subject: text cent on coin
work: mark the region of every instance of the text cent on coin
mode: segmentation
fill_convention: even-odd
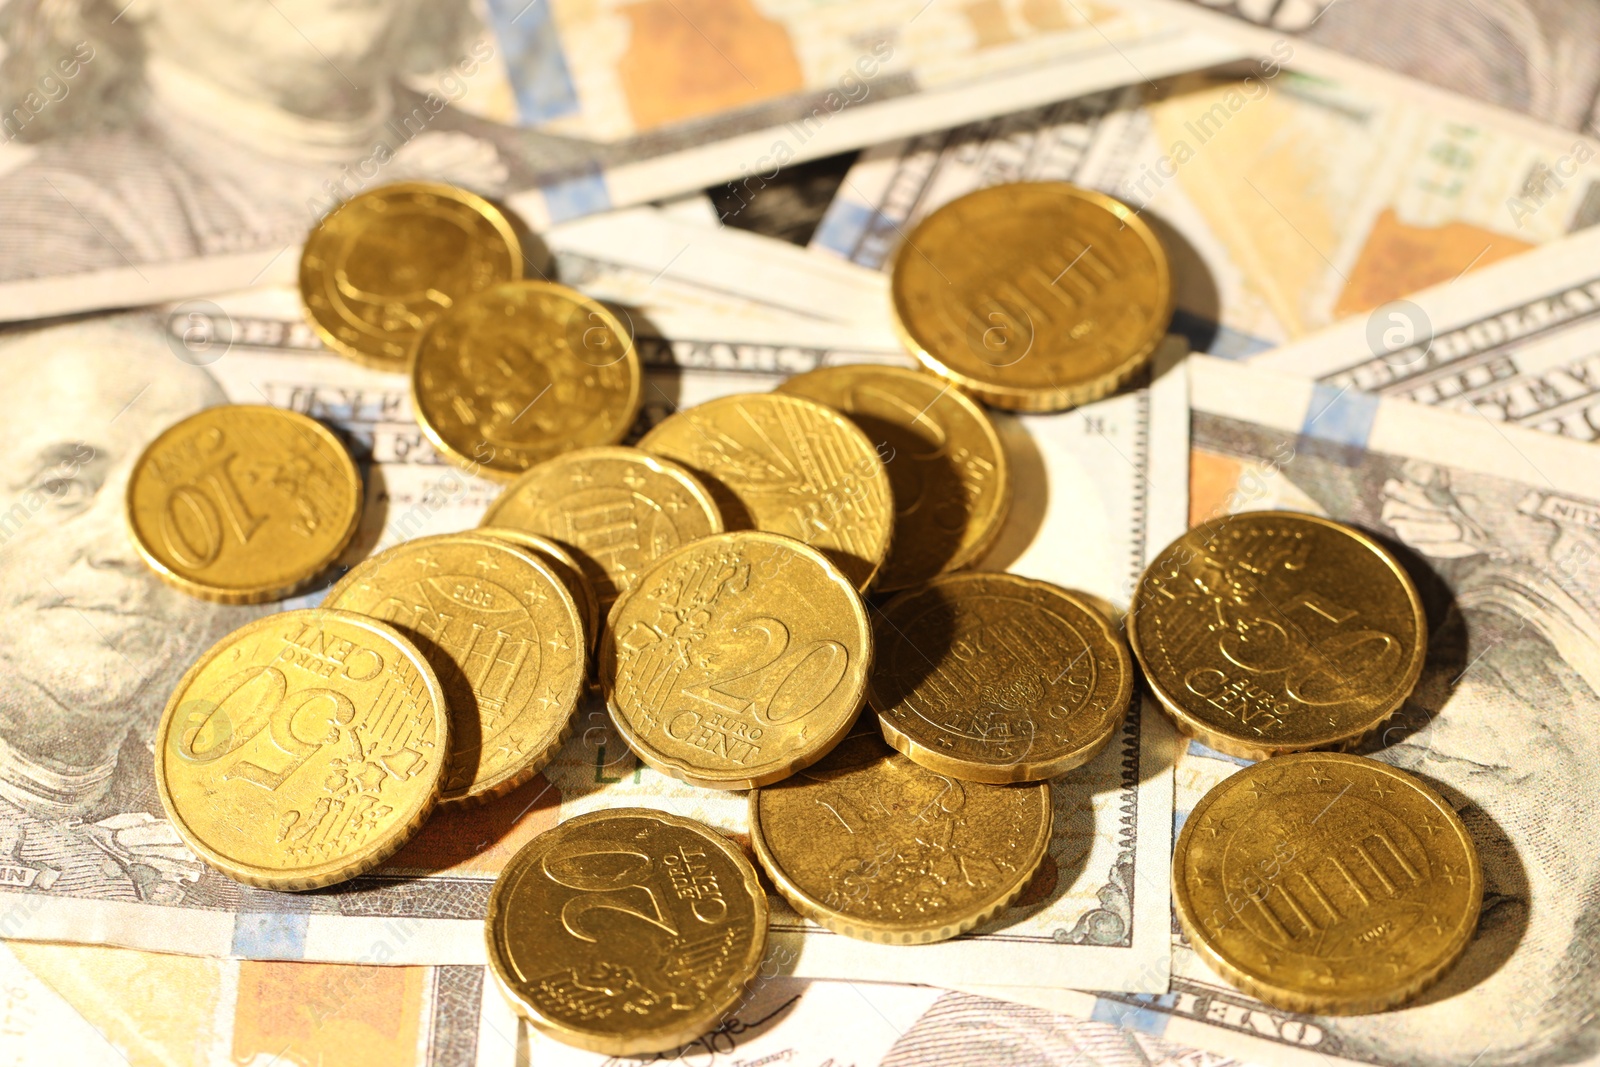
[[[325,344],[345,356],[375,369],[404,372],[417,337],[437,316],[463,298],[500,283],[521,278],[522,250],[512,227],[499,209],[476,195],[451,186],[426,182],[401,182],[366,191],[344,202],[320,221],[307,238],[299,268],[300,296],[309,321]]]
[[[919,764],[955,778],[997,784],[1048,779],[1085,764],[1101,751],[1125,719],[1133,689],[1133,660],[1111,622],[1081,599],[1049,583],[1008,574],[969,572],[941,576],[926,586],[897,596],[880,612],[869,697],[887,742]]]
[[[583,624],[578,608],[553,568],[536,554],[505,541],[475,533],[431,536],[403,543],[356,565],[329,593],[325,605],[381,618],[408,636],[425,655],[444,688],[450,712],[452,738],[448,766],[440,785],[441,801],[483,801],[506,792],[533,777],[568,736],[586,672]]]
[[[749,800],[752,841],[761,863],[783,896],[803,915],[842,935],[891,944],[927,943],[951,938],[997,915],[1020,894],[1040,864],[1050,843],[1053,816],[1049,785],[1001,786],[965,782],[933,772],[886,748],[878,737],[858,733],[846,739],[822,762],[780,784],[751,792]]]
[[[486,932],[490,971],[517,1011],[545,1034],[580,1048],[617,1057],[664,1050],[688,1042],[713,1027],[737,1001],[763,958],[768,926],[768,904],[750,862],[732,842],[693,821],[654,810],[623,808],[581,814],[538,836],[512,858],[495,883],[488,902]]]
[[[635,753],[660,772],[712,788],[749,788],[777,781],[822,757],[849,729],[863,703],[872,659],[872,634],[863,604],[846,577],[817,550],[779,534],[745,531],[704,537],[666,556],[614,605],[599,650],[599,674],[616,724]]]
[[[195,596],[228,603],[256,603],[285,597],[306,585],[336,559],[356,531],[362,507],[362,486],[357,468],[338,438],[319,423],[303,415],[270,406],[238,405],[208,408],[168,428],[145,449],[129,478],[126,500],[127,518],[134,543],[144,559],[164,580]]]
[[[512,483],[491,503],[482,520],[482,526],[509,527],[545,535],[572,548],[604,611],[663,555],[685,543],[723,530],[722,518],[709,492],[681,465],[634,448],[600,447],[572,451],[540,463]]]
[[[943,572],[963,568],[981,556],[1001,530],[1011,502],[1010,465],[993,422],[980,406],[948,382],[925,372],[892,366],[857,364],[821,368],[787,379],[778,391],[815,400],[845,413],[881,451],[890,479],[895,510],[891,553],[873,588],[880,592],[910,588]]]
[[[181,678],[165,709],[155,740],[155,777],[162,804],[183,841],[206,862],[239,881],[269,889],[304,890],[343,881],[376,867],[409,840],[433,807],[450,740],[444,695],[426,659],[410,641],[385,623],[346,611],[313,609],[279,613],[251,622],[220,640]]]
[[[412,403],[419,425],[439,451],[462,467],[492,478],[510,479],[541,461],[571,449],[617,443],[627,434],[639,407],[642,368],[630,334],[604,306],[574,290],[553,283],[524,281],[502,284],[458,301],[432,324],[418,341],[412,366]]]
[[[1210,790],[1187,818],[1173,851],[1174,908],[1191,943],[1212,968],[1242,990],[1278,1008],[1299,1012],[1351,1014],[1386,1010],[1420,993],[1462,953],[1476,926],[1484,887],[1477,850],[1462,821],[1444,798],[1407,773],[1370,759],[1335,753],[1302,753],[1266,760],[1235,774]]]
[[[641,438],[638,447],[680,463],[707,485],[728,529],[753,529],[782,534],[806,542],[826,554],[862,591],[870,586],[889,555],[893,531],[894,505],[888,473],[872,442],[847,418],[830,407],[802,397],[769,393],[726,396],[674,413]]]
[[[1415,586],[1391,554],[1365,533],[1320,517],[1269,510],[1234,514],[1194,528],[1165,548],[1145,572],[1135,592],[1128,619],[1129,640],[1155,696],[1181,727],[1212,747],[1232,755],[1256,758],[1353,742],[1399,710],[1418,679],[1426,652],[1427,622]]]
[[[1106,195],[1057,181],[995,185],[958,198],[933,212],[913,229],[894,258],[890,304],[903,342],[924,365],[996,407],[1027,411],[1059,410],[1107,396],[1145,365],[1164,336],[1174,308],[1168,258],[1158,238],[1134,210]]]

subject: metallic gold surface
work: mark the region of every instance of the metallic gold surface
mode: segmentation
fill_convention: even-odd
[[[636,754],[658,771],[699,785],[717,788],[748,788],[775,782],[818,760],[848,731],[863,703],[872,659],[872,634],[863,604],[847,578],[818,551],[795,540],[766,532],[743,531],[710,536],[669,553],[614,605],[601,640],[598,672],[616,725]]]
[[[337,436],[307,416],[270,406],[236,405],[206,409],[170,427],[147,446],[134,467],[126,489],[126,516],[134,543],[144,560],[166,581],[192,595],[226,603],[256,603],[282,598],[304,587],[336,559],[355,533],[364,501],[358,469]]]
[[[627,433],[638,410],[642,375],[640,361],[630,336],[619,321],[599,303],[567,287],[545,282],[508,282],[463,299],[435,320],[418,340],[411,368],[411,402],[420,427],[441,453],[472,472],[506,481],[541,461],[571,449],[617,443]]]
[[[536,553],[549,563],[576,604],[583,622],[585,637],[585,647],[592,651],[598,638],[602,618],[599,604],[592,587],[585,578],[579,561],[566,546],[547,537],[521,530],[502,527],[480,526],[479,533],[512,543]]]
[[[1043,858],[1050,839],[1052,814],[1048,784],[997,786],[959,781],[918,766],[871,734],[858,733],[846,739],[821,763],[781,784],[753,791],[749,798],[752,842],[761,864],[781,893],[801,914],[839,934],[888,944],[917,944],[949,939],[995,916],[1021,893]]]
[[[374,369],[404,372],[417,337],[440,314],[465,297],[522,276],[522,250],[513,228],[497,207],[467,191],[431,182],[401,182],[369,190],[349,199],[323,218],[306,238],[299,269],[300,296],[306,316],[322,341],[336,352]]]
[[[799,397],[769,393],[726,396],[671,415],[645,435],[638,447],[681,463],[708,487],[728,530],[753,529],[781,534],[804,541],[826,554],[863,592],[869,587],[889,554],[894,520],[894,505],[888,473],[872,442],[848,419],[830,407]]]
[[[1026,182],[992,186],[963,196],[934,211],[911,232],[895,256],[890,298],[897,328],[908,349],[929,368],[996,407],[1025,411],[1059,410],[1107,396],[1143,367],[1165,334],[1174,306],[1168,259],[1157,237],[1135,211],[1103,194],[1060,182]]]
[[[1476,928],[1484,884],[1476,846],[1448,801],[1407,773],[1370,759],[1336,753],[1304,753],[1269,760],[1241,770],[1212,789],[1191,812],[1176,843],[1173,862],[1174,906],[1191,944],[1217,973],[1248,993],[1285,1011],[1352,1014],[1386,1010],[1419,994],[1461,954]]]
[[[634,448],[602,447],[572,451],[540,463],[512,483],[490,504],[481,525],[514,528],[544,535],[571,548],[604,611],[664,554],[692,540],[723,531],[722,518],[708,490],[680,465]]]
[[[822,402],[846,414],[879,449],[890,478],[895,514],[891,553],[873,586],[878,593],[914,587],[942,572],[961,569],[979,558],[999,533],[1010,507],[1010,465],[992,420],[982,408],[949,382],[924,372],[883,365],[857,364],[821,368],[786,380],[777,391]]]
[[[440,801],[487,801],[531,779],[568,737],[586,673],[583,625],[577,606],[551,565],[536,553],[504,541],[474,532],[432,536],[405,542],[356,565],[329,593],[324,605],[385,620],[410,639],[423,652],[443,686],[452,724],[448,766],[440,785]]]
[[[1418,592],[1398,562],[1373,539],[1355,529],[1321,518],[1289,511],[1237,513],[1194,528],[1163,550],[1140,579],[1128,617],[1128,639],[1154,695],[1183,729],[1219,751],[1249,759],[1354,743],[1396,712],[1415,686],[1426,654],[1427,626]]]
[[[406,842],[432,810],[450,739],[443,691],[422,653],[398,631],[384,623],[346,611],[311,609],[278,613],[248,623],[214,645],[182,677],[168,701],[155,738],[155,780],[167,816],[190,849],[215,868],[246,884],[278,890],[306,890],[349,879],[377,866]]]
[[[1126,718],[1134,681],[1133,660],[1118,632],[1094,607],[1052,584],[1008,574],[972,572],[940,576],[923,588],[898,595],[878,615],[875,630],[875,661],[867,699],[878,715],[885,741],[917,763],[949,777],[995,784],[1043,780],[1079,767],[1097,755]]]
[[[669,1050],[711,1030],[739,999],[764,955],[768,923],[767,901],[751,863],[734,843],[692,820],[649,809],[621,808],[581,814],[537,836],[509,861],[490,892],[486,922],[489,969],[515,1009],[543,1034],[595,1053],[623,1056]]]

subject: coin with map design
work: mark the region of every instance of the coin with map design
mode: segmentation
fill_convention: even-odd
[[[1025,411],[1059,410],[1108,396],[1147,364],[1171,320],[1174,299],[1167,256],[1157,236],[1135,210],[1104,194],[1062,182],[1018,182],[990,186],[952,200],[923,219],[903,241],[892,266],[891,305],[896,327],[909,351],[928,368],[996,407]]]
[[[769,908],[752,864],[734,843],[699,823],[652,809],[617,808],[580,814],[537,836],[509,860],[490,891],[485,927],[489,971],[516,1011],[544,1034],[579,1048],[615,1057],[672,1050],[715,1027],[740,998],[764,957]]]
[[[305,587],[332,564],[355,534],[362,508],[362,485],[358,469],[342,443],[329,429],[302,414],[264,405],[229,405],[205,409],[171,426],[145,448],[128,479],[125,501],[126,519],[137,551],[163,580],[194,596],[226,603],[257,603],[283,598]]]
[[[1352,527],[1316,516],[1281,510],[1231,514],[1192,528],[1161,552],[1146,570],[1136,588],[1128,616],[1128,639],[1154,695],[1180,727],[1217,751],[1250,759],[1354,743],[1398,711],[1416,684],[1427,651],[1427,623],[1417,591],[1399,562],[1372,537]]]
[[[894,505],[888,471],[872,443],[854,423],[830,407],[802,397],[770,393],[725,396],[670,415],[637,442],[640,448],[682,464],[708,487],[727,528],[770,531],[798,539],[822,551],[864,592],[872,583],[888,556],[893,532]]]
[[[847,733],[863,704],[872,658],[872,635],[865,609],[851,582],[822,553],[789,537],[743,530],[699,539],[667,555],[615,603],[601,640],[598,674],[616,725],[634,752],[657,771],[706,787],[745,789],[775,782],[820,759]]]
[[[416,832],[433,807],[451,738],[444,694],[426,658],[404,635],[386,623],[347,611],[319,608],[276,613],[244,625],[211,647],[180,680],[168,702],[155,736],[155,781],[169,820],[191,850],[208,864],[239,881],[267,889],[306,890],[353,878],[381,864]]]
[[[873,588],[880,592],[911,588],[945,571],[961,569],[980,557],[995,540],[1010,509],[1010,464],[994,424],[984,409],[953,384],[921,370],[874,364],[848,364],[821,368],[789,378],[777,390],[822,402],[846,414],[878,447],[890,477],[895,514],[891,553]]]
[[[869,733],[856,732],[840,744],[826,759],[780,784],[755,790],[749,796],[751,836],[759,861],[786,900],[804,916],[842,935],[889,944],[919,944],[949,939],[996,916],[1021,893],[1043,859],[1050,840],[1053,816],[1048,783],[1000,786],[961,781],[917,765]]]
[[[319,221],[307,237],[299,267],[300,298],[307,318],[324,344],[345,357],[378,370],[404,372],[418,335],[440,314],[465,297],[522,276],[523,252],[510,222],[495,205],[463,189],[432,182],[400,182],[364,191],[344,202]]]
[[[541,461],[576,448],[617,443],[628,433],[639,406],[643,370],[630,334],[605,306],[567,287],[544,281],[506,282],[458,301],[419,337],[411,365],[411,407],[421,429],[442,454],[468,471],[507,481]]]
[[[957,779],[995,784],[1048,779],[1083,765],[1100,752],[1126,718],[1133,689],[1133,660],[1119,634],[1096,607],[1052,584],[1009,574],[970,572],[940,576],[920,589],[900,594],[880,611],[875,636],[876,658],[868,695],[886,740],[916,763]]]
[[[1191,944],[1214,970],[1235,986],[1275,1007],[1297,1012],[1356,1014],[1383,1011],[1411,999],[1437,979],[1463,951],[1475,930],[1483,896],[1483,878],[1476,845],[1458,814],[1442,796],[1409,774],[1375,760],[1339,753],[1299,753],[1271,759],[1237,772],[1208,791],[1186,819],[1173,851],[1173,908]]]
[[[543,535],[571,548],[604,612],[661,556],[686,542],[724,530],[720,513],[708,491],[681,465],[632,447],[598,447],[572,451],[539,463],[512,483],[491,503],[480,524],[484,527],[507,527]]]
[[[551,565],[532,551],[479,533],[456,533],[407,541],[355,565],[328,594],[324,605],[383,619],[408,637],[427,658],[445,691],[451,722],[451,748],[440,792],[441,802],[484,802],[533,778],[569,736],[586,672],[584,633],[578,607]]]

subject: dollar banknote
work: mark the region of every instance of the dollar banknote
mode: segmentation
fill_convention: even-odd
[[[1463,958],[1411,1006],[1368,1016],[1330,1018],[1283,1012],[1241,994],[1210,972],[1182,937],[1174,937],[1173,987],[1155,997],[1010,990],[1007,995],[1246,1059],[1300,1067],[1338,1063],[1477,1066],[1590,1063],[1600,1049],[1599,846],[1588,829],[1600,811],[1592,726],[1600,698],[1600,449],[1480,417],[1327,386],[1241,364],[1198,358],[1191,361],[1193,424],[1191,519],[1197,522],[1245,509],[1284,508],[1331,516],[1371,531],[1395,551],[1422,593],[1430,627],[1428,657],[1413,697],[1360,751],[1420,776],[1440,790],[1465,821],[1484,865],[1485,893],[1479,927]],[[1239,769],[1240,762],[1189,742],[1176,764],[1177,827],[1208,789]]]
[[[649,804],[699,819],[739,838],[747,833],[744,797],[686,786],[637,763],[595,695],[581,707],[575,736],[534,783],[482,809],[441,811],[383,870],[334,890],[293,896],[245,888],[203,866],[181,846],[155,798],[149,737],[176,676],[210,643],[253,613],[191,599],[164,587],[139,561],[124,531],[121,488],[144,441],[196,408],[227,401],[281,405],[320,418],[344,436],[362,465],[367,487],[363,523],[344,564],[404,539],[474,526],[497,487],[439,461],[411,418],[405,378],[367,370],[323,351],[302,321],[292,291],[272,289],[9,334],[0,345],[7,367],[47,367],[7,397],[20,486],[0,509],[0,580],[17,639],[0,650],[14,683],[0,751],[0,936],[94,942],[207,955],[351,962],[476,963],[483,959],[482,917],[492,879],[521,843],[569,815],[620,804]],[[1045,863],[1020,899],[994,923],[950,944],[888,950],[822,931],[774,900],[773,942],[786,973],[927,981],[963,974],[977,980],[1063,984],[1073,975],[1119,989],[1154,990],[1166,987],[1171,740],[1163,718],[1136,706],[1103,755],[1053,786],[1056,831]],[[1187,448],[1183,370],[1168,357],[1152,383],[1074,412],[1000,420],[1015,475],[1015,507],[984,566],[1042,577],[1121,606],[1150,553],[1184,528]],[[817,330],[836,336],[846,324],[799,318],[779,331],[755,314],[726,321],[720,332],[652,333],[650,319],[711,327],[716,302],[733,300],[750,279],[716,276],[721,258],[683,253],[663,276],[703,290],[687,310],[665,294],[634,317],[635,341],[648,369],[639,431],[676,409],[729,393],[770,389],[788,374],[842,361],[908,361],[904,353],[807,341]],[[797,294],[840,285],[840,267],[785,247],[764,276],[788,272]],[[597,284],[636,286],[643,271],[632,251],[607,265],[598,240],[584,247]],[[316,603],[315,592],[283,606]]]
[[[1433,85],[1570,130],[1600,134],[1600,53],[1590,46],[1600,35],[1600,5],[1593,0],[1510,0],[1488,4],[1419,0],[1396,6],[1376,0],[1171,0],[1152,6],[1164,12],[1184,3],[1220,22],[1224,18],[1262,31],[1252,40],[1259,45],[1286,36],[1428,82]]]
[[[370,185],[409,178],[441,179],[508,202],[536,230],[554,221],[724,183],[747,199],[787,164],[938,126],[1238,56],[1237,45],[1143,15],[1131,0],[1033,0],[1021,6],[928,4],[923,0],[807,0],[770,9],[744,0],[547,0],[541,3],[377,0],[331,10],[317,2],[253,2],[235,18],[208,20],[183,7],[100,11],[100,0],[18,0],[0,13],[0,130],[0,210],[10,222],[0,240],[0,321],[160,301],[284,280],[308,228],[337,203]]]
[[[1301,341],[1254,357],[1264,368],[1310,377],[1331,390],[1351,389],[1465,411],[1498,423],[1509,423],[1585,441],[1600,439],[1600,230],[1587,230],[1518,258],[1380,307],[1367,316],[1349,319]]]
[[[918,221],[950,200],[978,188],[1016,180],[1068,180],[1109,193],[1133,207],[1162,236],[1171,260],[1177,306],[1175,324],[1196,350],[1234,357],[1260,352],[1430,285],[1447,281],[1600,221],[1600,163],[1585,143],[1527,122],[1506,124],[1469,105],[1448,113],[1413,101],[1388,86],[1303,75],[1284,68],[1296,60],[1295,44],[1279,40],[1277,54],[1230,77],[1188,74],[869,148],[854,165],[811,242],[815,251],[884,269]]]
[[[199,1067],[216,1064],[298,1067],[622,1067],[667,1062],[693,1067],[782,1064],[810,1067],[986,1067],[1001,1060],[1093,1067],[1233,1067],[1233,1061],[1098,1022],[1084,1021],[936,988],[863,982],[807,981],[760,974],[742,997],[703,1037],[661,1054],[614,1058],[581,1051],[546,1038],[516,1018],[479,966],[369,966],[191,958],[102,947],[11,943],[0,947],[0,1067],[30,1067],[50,1061],[79,1067]]]

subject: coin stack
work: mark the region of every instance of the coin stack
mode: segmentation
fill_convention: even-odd
[[[1000,186],[957,200],[922,222],[894,270],[892,314],[920,367],[835,365],[792,378],[772,393],[726,396],[671,414],[628,447],[642,376],[632,339],[606,307],[557,284],[524,280],[517,232],[495,205],[450,187],[408,182],[359,195],[325,218],[307,242],[299,276],[305,312],[328,347],[367,366],[409,374],[414,417],[444,458],[508,483],[475,530],[408,540],[349,567],[318,607],[276,613],[243,626],[204,654],[172,692],[156,741],[156,777],[169,818],[196,854],[238,881],[279,890],[323,887],[371,870],[399,849],[438,804],[478,804],[528,783],[570,735],[582,691],[598,685],[618,730],[644,765],[702,788],[748,791],[751,849],[773,887],[800,914],[843,935],[889,944],[938,942],[994,918],[1021,894],[1047,854],[1054,828],[1050,781],[1095,759],[1129,715],[1137,663],[1159,703],[1205,745],[1262,762],[1222,784],[1189,818],[1175,856],[1175,894],[1185,930],[1219,972],[1270,1002],[1318,1010],[1375,1010],[1411,996],[1461,952],[1481,895],[1476,856],[1448,804],[1404,774],[1357,757],[1303,751],[1349,743],[1384,722],[1416,683],[1426,637],[1416,591],[1379,544],[1328,521],[1275,512],[1193,530],[1156,560],[1137,589],[1125,643],[1108,604],[1025,576],[972,570],[1005,523],[1012,495],[1009,459],[984,404],[1018,411],[1054,411],[1113,392],[1146,364],[1172,313],[1171,281],[1162,247],[1137,214],[1104,196],[1062,184]],[[768,904],[752,862],[729,838],[673,814],[625,807],[582,814],[535,838],[505,866],[490,897],[485,935],[494,981],[531,1024],[571,1045],[619,1056],[668,1049],[714,1026],[754,974],[766,948]],[[128,485],[128,521],[140,553],[160,575],[197,597],[259,603],[306,588],[346,549],[361,513],[361,477],[343,445],[313,419],[269,407],[215,408],[176,425],[150,445]],[[1321,968],[1270,954],[1255,935],[1261,923],[1318,945],[1334,930],[1342,954]],[[1376,958],[1358,928],[1383,921],[1431,923],[1404,958]],[[1448,900],[1411,900],[1405,876],[1439,863],[1461,868],[1462,888]]]

